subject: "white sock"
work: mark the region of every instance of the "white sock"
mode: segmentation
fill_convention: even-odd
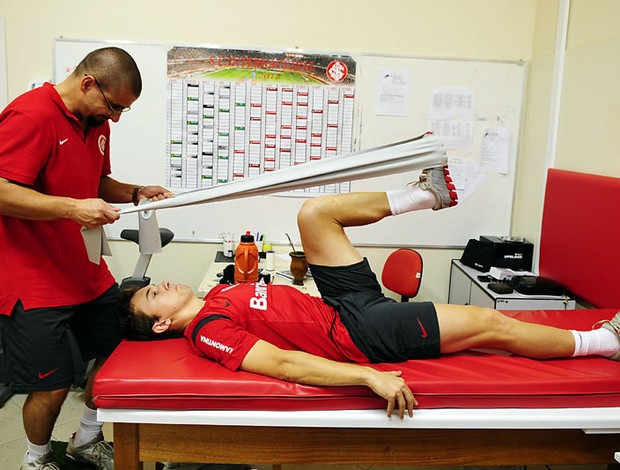
[[[408,212],[417,210],[430,209],[434,207],[437,202],[435,196],[431,191],[425,190],[416,185],[411,188],[400,190],[393,190],[386,192],[392,215],[397,215]]]
[[[575,339],[575,350],[572,357],[592,355],[600,355],[605,357],[609,357],[617,353],[620,349],[620,343],[617,336],[613,333],[605,328],[600,328],[590,331],[580,331],[570,330]]]
[[[93,410],[84,405],[83,413],[80,419],[80,425],[73,438],[75,447],[78,447],[88,443],[94,442],[95,440],[99,438],[103,424],[97,420],[97,410]]]
[[[51,440],[46,444],[42,445],[38,445],[31,443],[27,438],[27,452],[23,463],[33,463],[39,458],[51,452],[52,451],[51,444]]]

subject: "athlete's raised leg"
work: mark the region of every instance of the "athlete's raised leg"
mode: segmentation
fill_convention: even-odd
[[[361,261],[362,257],[349,240],[344,230],[345,227],[365,225],[378,221],[391,214],[386,194],[382,192],[370,192],[366,193],[356,193],[322,196],[310,199],[305,202],[298,214],[297,221],[303,247],[307,260],[311,264],[329,266],[345,266]]]
[[[297,220],[302,243],[309,264],[329,266],[345,266],[361,261],[362,257],[349,240],[343,228],[371,224],[391,215],[395,215],[416,210],[429,209],[438,210],[456,205],[456,195],[446,166],[423,170],[418,182],[406,189],[386,192],[364,192],[316,197],[306,201],[299,212]]]

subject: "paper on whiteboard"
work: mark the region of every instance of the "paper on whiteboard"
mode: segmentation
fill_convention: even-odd
[[[473,120],[475,105],[475,96],[473,90],[465,87],[444,87],[433,90],[431,97],[431,102],[429,114],[429,124],[431,131],[443,141],[447,149],[463,149],[471,146],[473,137]]]
[[[472,161],[471,159],[463,157],[449,157],[449,162],[450,174],[457,191],[459,199],[459,204],[461,204],[473,194],[487,182],[489,178],[481,169],[479,164]]]
[[[378,71],[378,81],[375,114],[379,115],[408,116],[408,105],[410,93],[410,70],[397,70],[381,67]]]
[[[481,169],[501,174],[508,174],[509,161],[510,135],[508,129],[503,127],[499,127],[486,130],[481,142],[480,155]]]

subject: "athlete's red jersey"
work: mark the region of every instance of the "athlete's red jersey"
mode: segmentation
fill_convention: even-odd
[[[215,286],[205,298],[206,304],[186,329],[185,334],[197,354],[211,358],[232,370],[237,370],[248,352],[260,338],[282,349],[303,351],[340,362],[369,362],[367,358],[356,347],[333,307],[328,306],[319,298],[305,294],[290,286],[259,283],[240,284]]]

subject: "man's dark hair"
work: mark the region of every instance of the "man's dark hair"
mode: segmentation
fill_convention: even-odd
[[[136,292],[141,289],[138,286],[121,290],[117,303],[117,307],[119,323],[122,336],[130,340],[135,340],[144,341],[149,340],[175,338],[183,336],[183,330],[167,330],[161,333],[155,333],[152,328],[157,319],[153,317],[148,316],[142,312],[134,310],[131,305],[131,301]]]
[[[80,77],[86,74],[93,75],[104,89],[125,88],[129,90],[136,98],[140,96],[142,89],[142,84],[141,75],[136,63],[130,54],[118,47],[106,47],[90,52],[78,65],[73,74]]]

